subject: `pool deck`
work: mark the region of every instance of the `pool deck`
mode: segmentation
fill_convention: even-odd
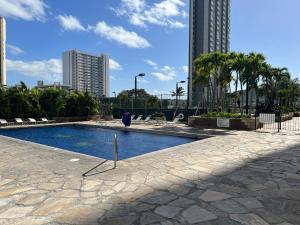
[[[119,162],[117,169],[112,169],[114,163],[102,159],[73,153],[54,148],[0,136],[0,224],[29,225],[52,225],[56,224],[69,225],[74,224],[91,225],[95,224],[108,225],[171,225],[186,224],[209,225],[300,225],[300,137],[298,132],[272,133],[192,129],[182,125],[169,127],[141,125],[133,125],[133,130],[152,132],[157,131],[163,133],[187,135],[214,136],[187,144],[140,156]],[[122,128],[116,123],[108,123],[104,126]],[[81,175],[98,165],[84,177]],[[97,125],[91,121],[82,124]]]

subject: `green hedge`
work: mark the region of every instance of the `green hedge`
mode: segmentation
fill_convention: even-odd
[[[218,118],[216,117],[221,118],[250,118],[250,116],[248,115],[243,115],[243,116],[239,113],[235,113],[219,112],[210,112],[204,115],[201,115],[201,117],[212,118]]]
[[[19,85],[8,88],[0,87],[0,118],[10,119],[18,117],[25,118],[31,117],[38,118],[44,116],[51,118],[51,117],[64,116],[83,116],[94,115],[99,112],[99,105],[95,98],[94,98],[88,93],[81,92],[77,91],[69,92],[65,90],[61,90],[52,88],[41,90],[34,88],[30,90],[23,82]]]

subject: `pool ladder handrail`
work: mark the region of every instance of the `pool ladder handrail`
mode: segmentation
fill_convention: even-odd
[[[115,133],[113,141],[114,143],[114,168],[117,168],[118,154],[118,147],[117,136]]]

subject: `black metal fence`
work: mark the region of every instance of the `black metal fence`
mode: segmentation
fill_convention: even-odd
[[[260,112],[255,114],[255,118],[257,125],[258,123],[257,129],[276,130],[280,133],[280,130],[294,131],[300,131],[300,118],[298,114],[296,113],[283,113],[280,111],[275,111],[273,112],[266,112],[268,113]]]
[[[114,108],[112,112],[114,118],[121,118],[123,113],[128,112],[132,114],[133,115],[137,115],[135,116],[141,115],[145,118],[150,115],[152,115],[157,112],[161,112],[164,113],[165,116],[168,121],[172,121],[174,118],[176,116],[182,113],[184,115],[184,119],[181,121],[187,121],[188,117],[191,116],[196,115],[194,114],[199,115],[207,113],[207,110],[203,109],[198,109],[200,110],[194,109],[157,109],[159,108],[155,109],[151,108],[152,109],[142,108],[118,108]]]

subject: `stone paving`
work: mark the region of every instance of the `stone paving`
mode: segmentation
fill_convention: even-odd
[[[0,224],[29,225],[53,225],[58,224],[69,225],[73,224],[90,225],[96,224],[107,225],[171,225],[186,224],[209,225],[292,225],[300,225],[300,144],[299,135],[295,133],[225,132],[220,132],[217,136],[118,162],[118,169],[112,169],[112,162],[105,162],[82,178],[82,174],[104,161],[104,160],[0,136]],[[179,127],[171,130],[184,132],[189,133],[189,128]]]

